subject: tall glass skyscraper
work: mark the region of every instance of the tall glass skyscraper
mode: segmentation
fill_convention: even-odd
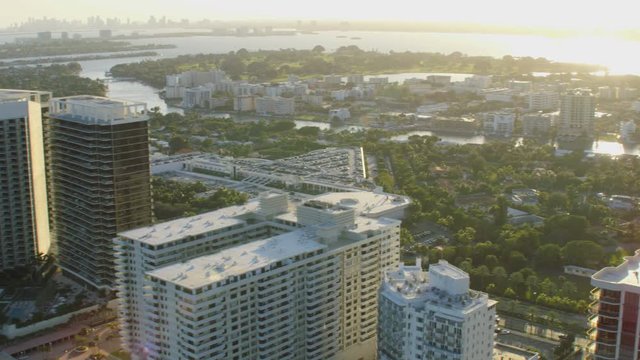
[[[51,216],[59,264],[66,273],[96,288],[112,288],[114,279],[114,261],[113,238],[119,232],[150,224],[152,220],[152,203],[151,199],[147,104],[90,96],[76,96],[55,99],[51,102],[47,139],[49,154]]]
[[[46,111],[51,94],[47,92],[12,90],[0,90],[0,269],[4,270],[24,266],[34,261],[38,253],[48,253],[50,242],[45,171],[42,118],[42,113]]]

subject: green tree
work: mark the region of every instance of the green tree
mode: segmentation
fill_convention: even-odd
[[[182,150],[188,149],[189,147],[189,142],[183,137],[178,135],[172,137],[169,142],[170,153],[174,154]]]
[[[559,245],[555,244],[546,244],[539,247],[534,256],[535,260],[535,265],[540,269],[558,269],[562,262],[562,249]]]
[[[562,250],[562,254],[565,264],[597,268],[604,259],[604,250],[600,245],[592,241],[579,240],[577,241],[572,241],[567,243]]]
[[[236,80],[240,79],[241,75],[246,71],[246,67],[240,56],[234,55],[227,55],[223,61],[221,65],[221,69],[226,72],[226,74],[232,78],[232,79]]]

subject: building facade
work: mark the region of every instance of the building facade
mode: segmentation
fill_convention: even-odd
[[[273,97],[259,97],[255,98],[255,109],[256,113],[265,115],[269,114],[278,115],[293,115],[295,112],[295,101],[293,98]]]
[[[634,256],[626,257],[624,263],[616,267],[607,267],[595,273],[591,278],[591,284],[596,288],[591,292],[594,300],[590,309],[592,315],[589,320],[590,326],[589,336],[592,342],[589,348],[589,358],[597,360],[611,359],[620,360],[635,360],[640,359],[640,281],[638,275],[640,268],[640,250],[637,250]]]
[[[50,247],[50,235],[47,198],[45,158],[42,114],[46,112],[51,94],[46,92],[11,90],[0,90],[0,271],[28,265],[33,262],[39,253],[48,254]]]
[[[486,294],[469,289],[469,275],[443,260],[436,264],[430,265],[428,274],[422,270],[419,258],[414,266],[401,266],[385,273],[380,293],[378,340],[378,358],[382,360],[491,360],[493,355],[496,309],[496,302],[489,299]]]
[[[577,138],[575,137],[585,136],[589,138],[593,137],[595,112],[595,98],[588,89],[574,89],[561,96],[560,117],[558,127],[558,135],[562,137]]]
[[[531,111],[538,111],[557,110],[559,106],[559,93],[555,91],[539,91],[537,92],[532,92],[527,95],[528,105],[528,109]]]
[[[376,359],[377,293],[383,272],[398,265],[400,220],[409,200],[394,195],[365,192],[326,193],[293,207],[284,194],[266,194],[245,204],[121,233],[116,240],[118,285],[123,342],[135,359]]]
[[[527,114],[522,117],[522,121],[523,135],[531,137],[538,136],[543,136],[548,135],[553,125],[553,115],[548,113],[540,113],[542,112],[534,114]]]
[[[499,136],[509,137],[513,133],[515,124],[515,120],[516,116],[512,113],[501,112],[497,113],[488,114],[484,122],[484,128],[485,134]]]
[[[50,183],[51,218],[56,241],[59,265],[68,274],[96,288],[111,288],[114,278],[114,253],[112,240],[118,232],[150,224],[152,220],[148,127],[148,118],[145,104],[128,102],[92,96],[76,96],[54,99],[49,113],[48,136]]]

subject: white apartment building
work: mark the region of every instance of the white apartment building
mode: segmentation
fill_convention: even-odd
[[[193,108],[197,107],[202,108],[210,108],[212,101],[212,89],[204,86],[197,86],[199,87],[189,88],[184,91],[184,96],[182,105],[186,108]]]
[[[523,129],[523,136],[539,136],[548,134],[553,124],[553,120],[554,116],[548,113],[539,113],[535,114],[527,114],[522,117]]]
[[[355,74],[347,76],[347,83],[355,84],[357,85],[364,84],[365,80],[364,79],[364,75],[360,74]]]
[[[115,241],[118,253],[117,270],[123,343],[134,359],[376,359],[377,294],[383,272],[396,267],[399,261],[400,220],[410,200],[400,196],[367,192],[322,194],[294,207],[283,194],[266,194],[242,206],[234,206],[187,218],[175,220],[121,233]]]
[[[179,74],[167,75],[166,78],[165,94],[166,98],[183,98],[185,95],[185,91],[189,88],[207,85],[211,88],[215,88],[215,84],[217,84],[230,81],[224,71],[218,70],[212,70],[210,71],[189,71]]]
[[[417,114],[422,115],[429,115],[434,114],[440,112],[444,112],[448,110],[449,108],[449,104],[447,103],[438,103],[434,104],[427,104],[417,107],[416,112]]]
[[[451,84],[451,76],[449,75],[429,75],[428,77],[427,75],[427,80],[429,83],[436,84],[444,86],[447,86]]]
[[[334,90],[336,91],[331,91],[331,97],[333,100],[340,101],[345,101],[349,96],[350,98],[350,92],[347,90]]]
[[[348,108],[339,108],[337,109],[333,109],[329,110],[329,120],[338,119],[341,121],[345,121],[351,118],[351,116],[350,112]]]
[[[626,257],[624,263],[616,267],[607,267],[594,274],[591,278],[591,284],[596,288],[592,291],[593,303],[590,310],[592,315],[589,320],[591,329],[588,334],[592,342],[588,348],[589,359],[602,360],[608,359],[623,360],[640,360],[639,350],[640,346],[640,318],[638,310],[640,306],[640,281],[638,275],[640,268],[640,250],[636,250],[635,255]]]
[[[240,95],[242,96],[238,96],[234,97],[234,111],[238,111],[242,112],[247,111],[254,111],[255,109],[255,97],[251,95]]]
[[[532,92],[528,94],[528,110],[533,111],[558,110],[559,105],[559,99],[560,97],[558,92],[550,91],[540,91],[538,92]]]
[[[593,131],[595,112],[595,98],[588,89],[574,89],[561,96],[560,116],[558,130],[558,135],[566,137],[575,137],[582,136],[593,137]]]
[[[302,101],[308,104],[318,106],[322,106],[324,99],[325,98],[321,95],[317,94],[307,94],[302,96]]]
[[[598,87],[597,97],[601,99],[615,99],[617,96],[617,89],[609,86],[601,86],[603,87]]]
[[[513,133],[515,121],[515,114],[503,112],[488,114],[485,119],[484,123],[484,127],[485,133],[492,135],[509,137]]]
[[[387,77],[370,77],[368,81],[370,83],[368,84],[377,85],[385,85],[389,84],[389,78]]]
[[[277,115],[293,115],[295,112],[295,102],[293,98],[273,97],[259,97],[255,99],[255,109],[256,113],[264,115],[270,114]]]
[[[444,261],[429,266],[428,274],[422,270],[420,259],[417,259],[415,266],[406,266],[402,263],[399,268],[386,272],[380,292],[378,340],[378,355],[380,360],[433,360],[437,359],[458,360],[491,360],[493,352],[496,311],[496,302],[489,299],[487,294],[470,290],[468,274]]]
[[[624,143],[630,143],[635,142],[637,127],[634,120],[630,120],[626,122],[622,122],[620,125],[620,140]]]

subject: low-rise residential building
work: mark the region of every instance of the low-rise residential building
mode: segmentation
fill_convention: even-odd
[[[323,78],[325,84],[332,85],[340,85],[342,82],[342,76],[338,75],[325,75]]]
[[[447,86],[450,85],[451,81],[451,76],[447,75],[430,75],[426,78],[429,83],[443,86]]]
[[[368,81],[370,83],[368,84],[377,85],[387,85],[389,82],[389,78],[387,77],[370,77]]]
[[[331,91],[331,97],[333,100],[340,101],[345,101],[350,95],[350,94],[349,90],[334,90],[336,91]]]
[[[339,108],[337,109],[333,109],[329,110],[329,119],[332,120],[337,119],[341,121],[345,121],[351,118],[351,116],[350,112],[348,108]]]
[[[381,360],[447,359],[472,360],[489,360],[493,358],[494,336],[496,321],[496,302],[489,299],[487,294],[470,290],[468,274],[443,260],[429,266],[428,274],[422,270],[420,258],[413,267],[402,264],[396,269],[385,272],[380,294],[378,329],[378,355]]]
[[[449,108],[449,104],[447,103],[438,103],[434,104],[427,104],[419,106],[416,110],[416,113],[420,115],[429,115],[434,114],[440,112],[444,112],[448,110]]]
[[[347,83],[353,84],[357,85],[364,84],[364,75],[360,74],[355,74],[347,76]]]
[[[321,95],[317,94],[307,94],[302,96],[302,101],[308,104],[316,106],[322,106],[324,99],[325,98]]]
[[[281,115],[293,115],[295,112],[295,102],[293,98],[273,97],[259,97],[255,99],[255,109],[256,113],[266,115],[266,114]]]

